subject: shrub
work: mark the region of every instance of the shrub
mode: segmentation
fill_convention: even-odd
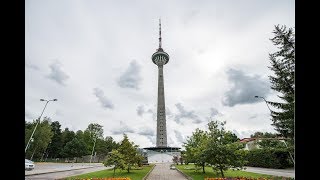
[[[283,149],[256,149],[248,151],[246,158],[247,162],[246,166],[258,167],[271,168],[281,169],[284,168],[292,167],[293,165],[290,160],[290,157],[287,151]]]

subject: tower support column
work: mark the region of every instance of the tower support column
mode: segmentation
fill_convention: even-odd
[[[158,93],[157,112],[157,135],[156,146],[159,147],[167,147],[167,141],[166,122],[165,104],[164,89],[163,68],[163,65],[158,65]]]

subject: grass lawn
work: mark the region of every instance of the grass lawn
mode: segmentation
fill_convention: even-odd
[[[200,169],[196,172],[194,168],[196,167],[192,164],[188,164],[190,165],[176,165],[177,168],[187,175],[191,177],[195,180],[202,180],[206,177],[214,178],[215,177],[221,177],[221,175],[214,172],[213,171],[211,167],[205,167],[205,172],[207,173],[202,173],[202,168]],[[282,178],[269,175],[260,174],[256,173],[249,172],[237,170],[227,170],[229,171],[224,171],[224,176],[227,177],[238,177],[257,178],[275,179],[282,179]],[[286,178],[289,179],[291,178]]]
[[[127,174],[127,170],[121,170],[121,172],[118,168],[115,172],[115,176],[114,177],[128,177],[132,179],[130,180],[141,180],[151,169],[154,165],[152,163],[151,165],[143,166],[143,168],[141,169],[131,169],[129,174],[128,172]],[[113,177],[113,173],[113,169],[109,169],[107,170],[103,170],[89,173],[76,176],[74,176],[66,178],[68,180],[80,179],[85,178],[100,178]]]

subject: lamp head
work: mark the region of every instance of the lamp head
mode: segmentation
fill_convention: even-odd
[[[40,99],[40,101],[46,101],[44,99]]]
[[[259,98],[259,96],[254,96],[255,98]]]
[[[53,99],[53,101],[57,101],[57,99]]]

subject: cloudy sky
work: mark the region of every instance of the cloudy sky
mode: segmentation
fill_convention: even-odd
[[[105,136],[111,136],[117,141],[122,140],[122,133],[127,133],[130,139],[141,147],[155,146],[157,87],[157,66],[152,63],[151,56],[158,47],[158,18],[162,20],[162,47],[170,56],[170,62],[164,66],[164,77],[167,124],[168,145],[181,147],[186,138],[197,128],[206,129],[209,119],[227,121],[226,128],[237,134],[239,138],[247,137],[256,131],[274,132],[269,115],[269,111],[264,101],[253,97],[257,95],[262,96],[269,100],[279,101],[277,92],[271,91],[268,76],[274,73],[268,69],[269,64],[268,53],[275,52],[276,48],[269,39],[273,36],[272,32],[276,24],[285,25],[291,28],[295,26],[294,0],[247,0],[243,1],[233,0],[203,0],[199,1],[163,0],[116,1],[106,0],[28,0],[25,7],[26,12],[25,37],[25,120],[30,121],[39,117],[45,104],[39,98],[50,99],[57,98],[58,101],[49,103],[43,115],[61,123],[63,129],[67,127],[74,131],[83,130],[91,123],[97,123],[103,126]]]

